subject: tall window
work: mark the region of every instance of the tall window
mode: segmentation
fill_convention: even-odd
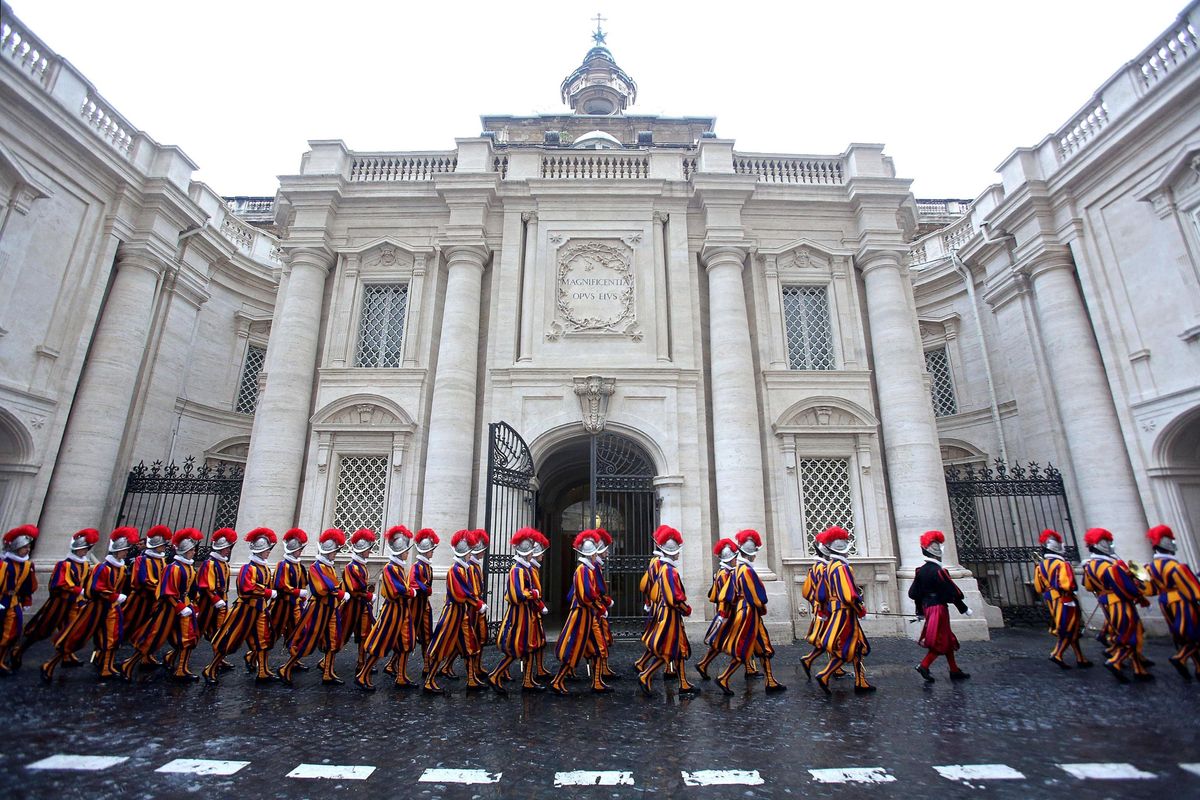
[[[250,344],[247,349],[240,381],[239,390],[234,409],[238,413],[251,414],[255,412],[259,392],[258,377],[265,363],[266,348]]]
[[[361,528],[368,528],[378,533],[383,530],[388,462],[388,456],[344,456],[340,458],[337,484],[333,526],[348,532]]]
[[[408,295],[408,283],[390,283],[385,284],[368,284],[363,287],[362,308],[359,325],[359,341],[356,358],[356,366],[395,368],[402,364],[403,337]]]
[[[850,481],[850,461],[844,458],[802,458],[799,463],[805,535],[809,553],[815,552],[815,535],[831,526],[839,526],[851,533],[852,550],[856,549],[854,545],[854,525],[853,502]]]
[[[925,351],[926,367],[931,377],[931,383],[932,403],[935,415],[939,417],[951,415],[958,413],[957,404],[947,351],[945,346]]]
[[[821,286],[784,286],[783,291],[783,312],[787,343],[789,368],[797,370],[835,370],[833,339],[831,328],[826,288]]]

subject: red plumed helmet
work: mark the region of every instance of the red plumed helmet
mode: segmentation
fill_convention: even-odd
[[[277,542],[277,536],[273,530],[263,527],[252,529],[248,534],[246,534],[246,541],[249,542],[259,538],[266,538],[273,547]],[[214,532],[214,537],[217,535]]]
[[[850,533],[842,527],[834,526],[827,529],[823,534],[824,538],[823,543],[828,545],[837,540],[850,540]]]
[[[588,540],[598,544],[599,540],[594,531],[589,529],[580,532],[575,538],[573,544],[573,548],[579,551]]]
[[[670,541],[682,545],[682,534],[676,529],[666,525],[660,525],[654,534],[654,541],[661,547]]]
[[[87,528],[78,530],[71,539],[79,538],[83,538],[88,545],[95,545],[99,539],[99,531],[91,528]]]
[[[38,538],[39,532],[36,526],[26,524],[14,528],[10,530],[4,535],[3,540],[5,544],[9,544],[19,537],[27,537],[32,540]]]
[[[542,532],[534,530],[535,540],[543,549],[549,549],[550,545],[550,541]]]
[[[818,544],[823,545],[827,544],[826,535],[827,531],[822,531],[814,535],[814,541]]]
[[[238,535],[232,528],[224,527],[213,532],[211,540],[215,547],[217,540],[225,540],[231,545],[237,541]]]
[[[1113,541],[1113,536],[1108,530],[1101,528],[1092,528],[1087,531],[1084,538],[1085,546],[1089,547],[1093,547],[1101,541],[1106,540],[1110,542]]]
[[[515,532],[510,542],[514,548],[519,544],[528,541],[533,542],[537,541],[536,535],[537,531],[532,528],[524,527]]]
[[[482,544],[486,546],[490,545],[490,537],[486,530],[482,529],[476,529],[471,532],[474,536],[474,542],[477,544]]]
[[[465,540],[470,545],[473,539],[473,532],[465,529],[456,531],[451,537],[450,544],[452,548],[457,548],[459,544]]]
[[[737,544],[731,539],[727,538],[723,538],[714,545],[713,552],[714,555],[720,557],[724,549],[727,548],[734,551],[738,550]]]
[[[409,539],[413,539],[413,533],[405,526],[401,524],[390,527],[386,533],[386,538],[390,540],[392,538],[397,535],[402,535]]]
[[[346,543],[346,538],[345,534],[342,530],[335,528],[330,528],[321,533],[319,539],[319,543],[327,543],[331,542],[335,543],[338,548],[344,547]]]
[[[602,528],[598,528],[594,531],[602,543],[606,546],[610,546],[613,541],[612,535],[606,530]]]
[[[945,543],[945,536],[941,531],[931,530],[922,534],[920,538],[920,545],[922,549],[926,549],[933,543]]]
[[[298,541],[302,544],[307,544],[307,534],[303,529],[297,528],[291,528],[284,535],[284,541],[294,540]]]
[[[147,540],[155,538],[160,538],[166,541],[171,541],[173,537],[172,530],[167,526],[158,524],[152,526],[147,530],[145,535]]]
[[[415,541],[419,542],[430,541],[434,546],[440,544],[440,540],[434,529],[422,528],[415,534]]]
[[[1049,540],[1053,539],[1062,542],[1063,540],[1062,535],[1057,531],[1050,529],[1046,529],[1041,532],[1039,539],[1040,544],[1045,545]]]
[[[192,528],[181,528],[175,532],[171,539],[172,545],[178,549],[184,541],[191,541],[198,542],[203,539],[203,535],[198,529]]]
[[[362,528],[357,530],[351,535],[350,540],[351,544],[355,544],[364,541],[374,542],[377,538],[375,532],[369,529]]]
[[[131,545],[136,544],[139,540],[139,532],[137,528],[130,526],[122,526],[114,529],[110,535],[110,541],[115,541],[124,538]]]
[[[1171,538],[1173,541],[1175,537],[1171,528],[1165,525],[1156,525],[1147,532],[1147,537],[1153,546],[1158,547],[1163,538]]]
[[[739,547],[748,541],[752,541],[756,547],[762,547],[762,540],[760,534],[756,531],[752,529],[746,529],[736,533],[736,541]]]

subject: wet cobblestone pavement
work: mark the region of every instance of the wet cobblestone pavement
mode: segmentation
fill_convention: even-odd
[[[43,644],[28,652],[22,672],[2,682],[0,796],[16,798],[319,797],[350,791],[363,798],[631,797],[645,795],[697,798],[819,797],[1200,798],[1200,682],[1185,684],[1167,663],[1168,642],[1151,640],[1146,653],[1158,663],[1155,683],[1120,686],[1102,669],[1060,671],[1047,660],[1051,639],[1034,631],[1007,630],[987,643],[964,643],[959,660],[973,679],[951,684],[941,661],[933,668],[938,681],[926,689],[912,668],[922,651],[905,639],[877,639],[867,667],[877,694],[857,697],[848,678],[835,683],[834,697],[827,699],[797,666],[805,646],[779,647],[775,672],[790,690],[768,697],[757,680],[745,688],[739,674],[729,699],[708,682],[699,696],[680,698],[672,688],[650,700],[640,697],[629,666],[638,649],[619,645],[611,661],[624,675],[612,695],[592,695],[584,682],[571,686],[578,696],[467,694],[460,689],[445,699],[394,690],[382,674],[375,695],[347,686],[323,687],[316,671],[297,673],[297,688],[256,684],[239,669],[226,674],[219,689],[170,683],[158,672],[137,686],[97,681],[90,668],[60,669],[53,686],[40,683],[36,666],[48,653]],[[111,765],[60,758],[83,755],[127,758]],[[338,661],[338,673],[349,679],[354,657],[348,650]],[[248,764],[183,764],[180,759]],[[1090,657],[1099,658],[1099,646],[1088,641]],[[343,777],[300,777],[324,772]]]

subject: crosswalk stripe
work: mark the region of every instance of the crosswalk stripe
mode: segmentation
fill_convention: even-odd
[[[1179,766],[1186,771],[1190,772],[1197,775],[1200,775],[1200,763],[1180,763]]]
[[[600,785],[598,786],[631,786],[636,785],[631,771],[570,771],[568,772],[556,772],[554,782],[555,787]]]
[[[973,765],[956,765],[936,766],[932,767],[944,778],[955,781],[995,780],[1020,780],[1026,778],[1023,773],[1006,765],[1000,764],[977,764]]]
[[[808,770],[813,779],[822,783],[882,783],[893,782],[897,779],[880,767],[868,768],[814,769]]]
[[[301,764],[288,773],[286,777],[306,779],[330,779],[365,780],[375,771],[376,767],[363,765],[356,766],[350,765]]]
[[[690,786],[735,785],[760,785],[764,782],[757,770],[699,770],[694,772],[682,771],[682,775],[685,785]]]
[[[224,776],[233,775],[251,763],[247,761],[234,761],[199,759],[176,759],[154,770],[160,773],[188,774],[199,775],[219,775]]]
[[[122,763],[128,760],[128,757],[120,756],[105,756],[57,754],[27,765],[27,769],[44,770],[62,770],[95,771],[102,770]]]
[[[1157,778],[1156,774],[1140,770],[1128,763],[1079,763],[1075,764],[1057,764],[1060,768],[1077,778],[1083,779],[1106,780],[1139,779],[1150,779]]]
[[[477,769],[463,769],[431,768],[425,770],[419,779],[419,782],[432,783],[479,784],[486,784],[499,783],[503,773],[490,773],[485,770]]]

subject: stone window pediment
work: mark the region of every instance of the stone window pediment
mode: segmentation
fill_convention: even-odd
[[[785,412],[774,427],[777,435],[804,433],[858,434],[874,432],[877,422],[869,412],[838,398],[815,398],[804,401]]]

